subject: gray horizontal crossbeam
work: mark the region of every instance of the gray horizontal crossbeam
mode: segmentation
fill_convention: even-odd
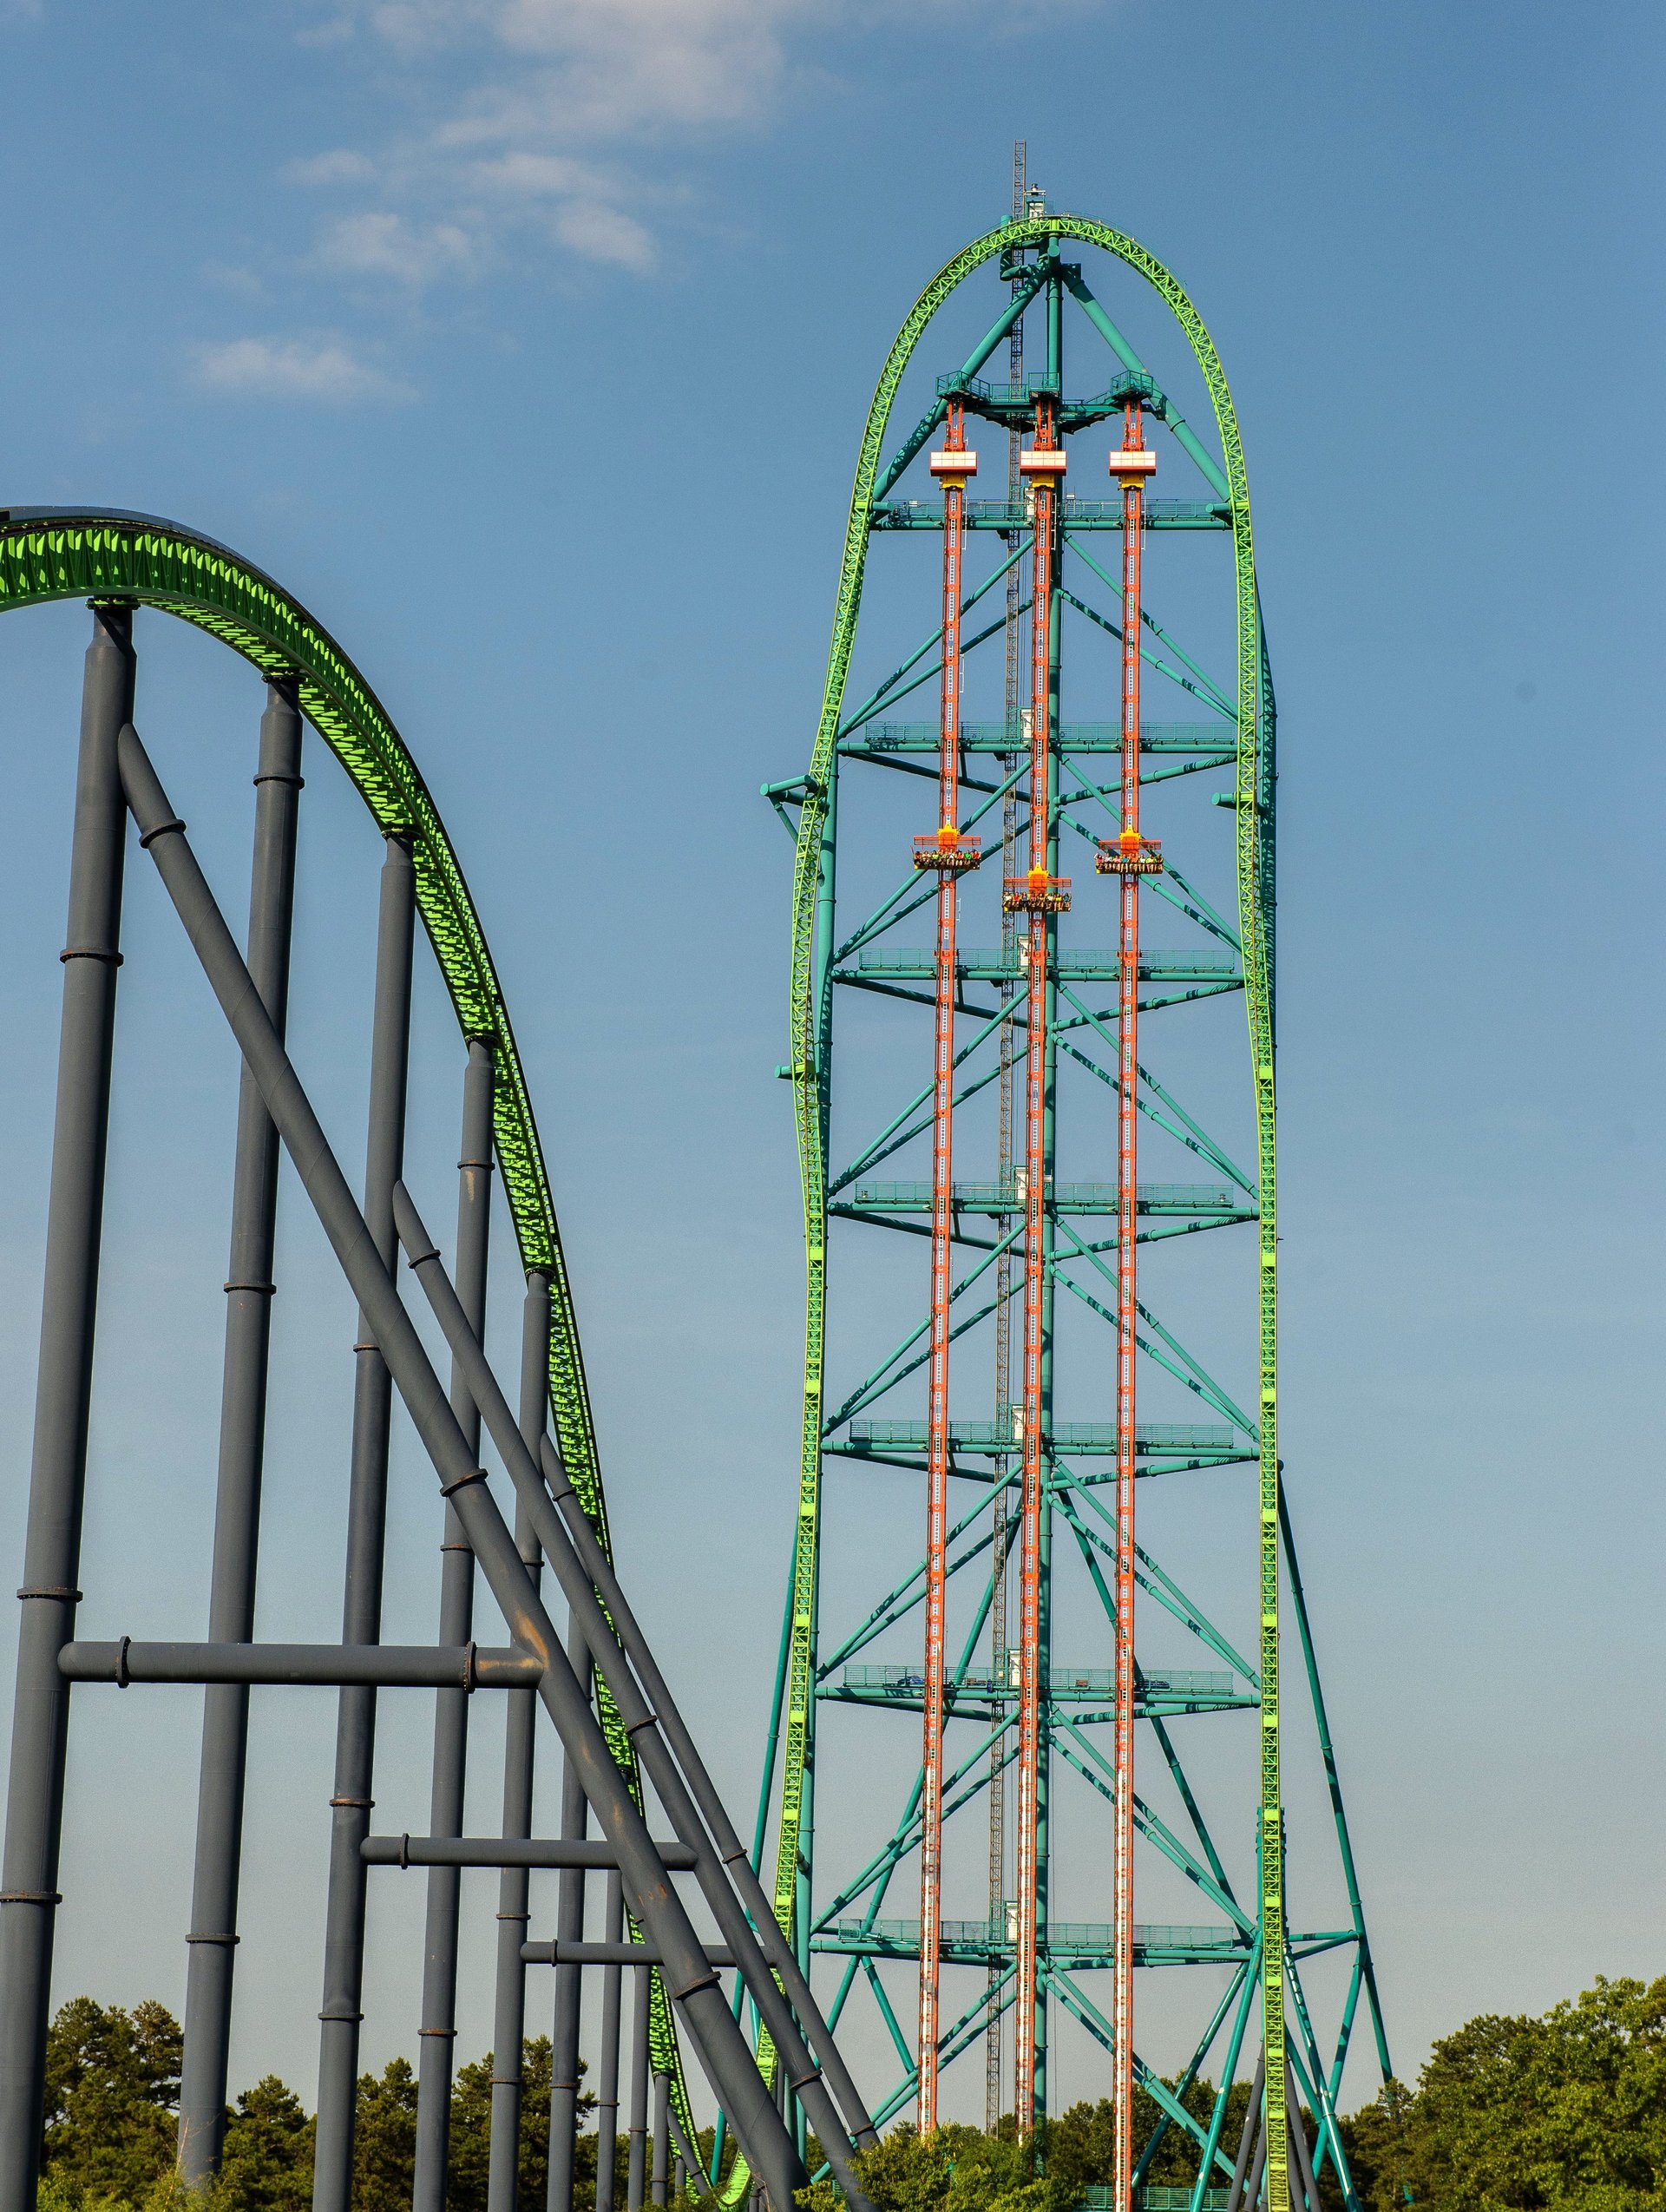
[[[415,1835],[368,1835],[360,1847],[361,1859],[368,1865],[408,1867],[443,1866],[489,1867],[576,1867],[610,1870],[620,1863],[613,1846],[605,1839],[460,1837]],[[698,1864],[692,1848],[675,1840],[660,1840],[655,1845],[667,1870],[690,1871]]]
[[[135,1642],[123,1638],[113,1642],[70,1642],[60,1651],[59,1670],[67,1680],[96,1684],[231,1684],[307,1686],[373,1685],[380,1687],[535,1689],[543,1676],[542,1662],[532,1653],[475,1645],[423,1646]]]
[[[521,1957],[525,1964],[646,1966],[662,1964],[658,1953],[646,1946],[626,1941],[556,1941],[528,1943],[521,1946]],[[728,1967],[735,1963],[730,1952],[723,1947],[707,1946],[705,1953],[710,1966]]]

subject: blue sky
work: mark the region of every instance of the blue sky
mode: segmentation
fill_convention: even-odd
[[[1131,231],[1181,275],[1210,321],[1245,432],[1281,709],[1282,1010],[1287,1454],[1400,2071],[1472,2012],[1538,2008],[1606,1974],[1660,1971],[1657,503],[1635,482],[1655,419],[1663,38],[1657,10],[792,0],[412,0],[409,6],[0,4],[9,103],[4,497],[25,504],[90,500],[174,515],[225,539],[318,612],[386,699],[424,766],[475,883],[527,1051],[580,1297],[623,1552],[737,1798],[748,1795],[788,1533],[800,1264],[784,1056],[788,850],[755,791],[807,758],[850,466],[890,337],[925,279],[1005,207],[1014,136],[1055,201]],[[149,886],[135,884],[86,1633],[187,1633],[200,1605],[233,1069]],[[82,615],[16,616],[0,633],[13,855],[0,886],[16,1001],[4,1102],[19,1165],[0,1211],[1,1542],[21,1531],[67,811]],[[85,1706],[82,1804],[113,1781],[134,1838],[134,1900],[83,1861],[61,1948],[63,1990],[179,2001],[195,1729],[187,1693],[166,1693],[120,1731]],[[264,1707],[237,2078],[274,2065],[311,2095],[313,1815],[330,1716],[322,1701]],[[318,1386],[283,1402],[262,1633],[332,1633],[344,1369],[316,1247],[285,1231],[317,1310],[292,1308],[287,1349]],[[311,1067],[352,1158],[373,843],[321,757],[309,769],[297,1017]],[[246,869],[249,684],[197,640],[142,625],[142,722],[234,911]],[[371,2055],[410,2047],[414,1897],[380,1905]],[[421,1516],[396,1526],[397,1612],[413,1638],[429,1632],[431,1533]],[[443,1010],[430,988],[421,1121],[439,1162],[456,1118]],[[389,1723],[390,1825],[421,1824],[424,1716]],[[483,2045],[482,1977],[465,1985],[464,2046]]]

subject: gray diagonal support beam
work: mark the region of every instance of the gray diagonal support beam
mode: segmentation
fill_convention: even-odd
[[[584,1778],[586,1793],[618,1855],[632,1910],[666,1961],[666,1979],[712,2087],[777,2212],[787,2212],[805,2173],[701,1946],[539,1597],[533,1592],[514,1541],[292,1066],[278,1038],[141,743],[129,724],[118,738],[118,760],[128,807],[350,1284],[448,1500],[456,1500],[465,1535],[515,1641],[542,1660],[540,1699]]]
[[[642,1764],[677,1832],[701,1854],[702,1887],[745,1974],[749,1989],[846,2191],[855,2187],[838,2169],[847,2158],[841,2144],[869,2134],[872,2124],[788,1940],[784,1935],[626,1598],[548,1436],[541,1439],[542,1472],[534,1467],[502,1392],[408,1191],[402,1185],[394,1197],[396,1224],[452,1354],[475,1394],[489,1433],[534,1516],[534,1525],[573,1611],[574,1623],[613,1694],[627,1729],[640,1712],[635,1736]],[[843,2121],[804,2044],[808,2034],[846,2117]]]

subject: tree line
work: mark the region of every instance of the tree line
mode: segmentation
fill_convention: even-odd
[[[128,2010],[81,1996],[62,2005],[51,2024],[48,2040],[41,2212],[187,2212],[187,2193],[175,2178],[177,2110],[183,2041],[179,2024],[162,2005],[149,2000]],[[269,2075],[239,2095],[227,2113],[221,2173],[202,2212],[308,2212],[312,2197],[314,2119],[285,2082]],[[355,2212],[409,2212],[415,2166],[416,2084],[410,2062],[402,2057],[357,2080],[352,2205]],[[489,2052],[456,2071],[451,2100],[448,2212],[486,2212],[493,2058]],[[523,2117],[519,2167],[519,2203],[529,2212],[541,2212],[547,2190],[551,2045],[544,2036],[522,2045]],[[579,2143],[579,2182],[584,2204],[594,2205],[597,2137],[586,2131]],[[627,2137],[620,2137],[615,2201],[624,2205]],[[595,2099],[586,2091],[579,2098],[581,2117],[594,2110]]]
[[[1394,2084],[1338,2126],[1364,2212],[1392,2212],[1411,2202],[1440,2212],[1666,2212],[1666,1976],[1651,1983],[1608,1979],[1538,2018],[1481,2015],[1434,2045],[1414,2087]],[[103,2007],[82,1996],[59,2010],[49,2041],[42,2212],[185,2212],[174,2167],[181,2038],[177,2023],[161,2004]],[[995,2135],[952,2123],[928,2141],[900,2125],[858,2162],[877,2212],[1074,2212],[1111,2179],[1112,2113],[1104,2103],[1078,2104],[1046,2123],[1033,2142],[1019,2140],[1010,2116]],[[288,2085],[270,2075],[240,2095],[228,2114],[223,2172],[205,2212],[307,2212],[311,2197],[313,2120]],[[352,2212],[408,2212],[415,2158],[416,2082],[409,2062],[400,2058],[359,2081]],[[492,2069],[489,2053],[459,2070],[453,2087],[448,2212],[485,2212]],[[519,2212],[543,2212],[548,2171],[548,2038],[526,2043]],[[1144,2176],[1152,2190],[1187,2189],[1197,2177],[1197,2151],[1189,2134],[1167,2125]],[[599,2140],[591,2129],[580,2135],[574,2212],[594,2212]],[[1250,2089],[1240,2082],[1231,2090],[1223,2140],[1230,2151],[1243,2126]],[[1206,2120],[1215,2089],[1203,2078],[1177,2090],[1188,2110]],[[837,2212],[838,2195],[824,2182],[801,2194],[803,2212]],[[1136,2139],[1145,2141],[1162,2114],[1142,2090]],[[616,2204],[625,2205],[627,2137],[614,2143]],[[1318,2177],[1327,2212],[1343,2202],[1330,2165]]]

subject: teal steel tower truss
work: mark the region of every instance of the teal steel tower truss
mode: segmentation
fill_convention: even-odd
[[[1070,2019],[1117,2063],[1114,2025],[1092,1992],[1095,1970],[1117,1966],[1112,1919],[1058,1916],[1066,1861],[1105,1867],[1118,1771],[1102,1747],[1115,1698],[1115,1535],[1118,1043],[1117,896],[1093,865],[1117,830],[1123,503],[1104,451],[1138,417],[1164,472],[1140,511],[1152,604],[1134,601],[1145,686],[1136,774],[1165,858],[1140,889],[1138,1244],[1153,1248],[1129,1328],[1143,1382],[1131,1458],[1162,1533],[1134,1550],[1137,1890],[1192,1899],[1192,1925],[1143,1915],[1122,1940],[1140,1970],[1204,1968],[1181,2085],[1207,2077],[1222,2089],[1202,2121],[1134,2049],[1125,2061],[1161,2114],[1131,2163],[1135,2202],[1163,2132],[1185,2130],[1201,2151],[1194,2212],[1244,2163],[1223,2137],[1226,2084],[1253,2070],[1263,2086],[1255,2151],[1269,2207],[1282,2212],[1328,2165],[1354,2202],[1335,2106],[1361,2007],[1386,2079],[1388,2049],[1278,1454],[1274,1011],[1275,700],[1256,582],[1247,472],[1230,391],[1210,336],[1177,279],[1131,237],[1035,200],[953,258],[917,299],[888,355],[863,434],[843,555],[825,695],[808,769],[764,790],[793,837],[790,1081],[798,1133],[808,1285],[797,1513],[756,1839],[761,1864],[771,1828],[777,1916],[828,1987],[834,2023],[863,1994],[878,2008],[898,2071],[875,2117],[906,2113],[919,2088],[904,1990],[926,1932],[895,1900],[914,1891],[925,1764],[865,1850],[818,1845],[816,1794],[847,1810],[877,1731],[920,1730],[926,1560],[865,1550],[871,1600],[849,1607],[851,1536],[924,1500],[933,1106],[930,1011],[941,972],[916,916],[939,888],[909,866],[909,833],[935,830],[940,723],[928,719],[950,652],[964,652],[967,713],[956,729],[959,817],[942,837],[983,839],[986,865],[963,877],[954,988],[952,1349],[943,1814],[965,1830],[999,1795],[1016,1757],[1021,1403],[994,1336],[1028,1266],[1041,1277],[1043,1329],[1033,1667],[1040,1709],[1032,1946],[1020,1943],[1010,1826],[992,1836],[987,1895],[961,1854],[932,1946],[945,1977],[938,2064],[981,2048],[999,2064],[1005,2023],[1020,2018],[1019,2123],[1048,2110],[1048,2027]],[[1029,979],[1011,889],[1033,806],[1045,806],[1047,867],[1077,881],[1047,922],[1045,1249],[1031,1253],[1022,1163],[994,1141],[996,1099],[1022,1068]],[[1281,1726],[1316,1742],[1339,1861],[1327,1926],[1287,1894]],[[1185,338],[1213,413],[1212,436],[1197,431],[1104,305],[1131,271]],[[896,654],[895,610],[929,581],[949,510],[967,537],[961,611]],[[947,420],[957,456],[961,415],[985,444],[981,480],[953,511],[924,467]],[[1040,494],[1019,471],[1022,437],[1069,453],[1065,486],[1048,485],[1046,562],[1032,563]],[[961,360],[915,357],[984,294],[983,337]],[[999,666],[1026,664],[1040,622],[1051,673],[1033,711]],[[905,436],[890,421],[907,371],[942,368]],[[1328,1952],[1348,1969],[1322,2008],[1311,1959]],[[1280,1697],[1281,1625],[1295,1628],[1295,1696]],[[838,1618],[823,1611],[823,1564],[838,1560]],[[864,612],[871,553],[884,591]],[[1226,1739],[1258,1730],[1253,1763]]]

